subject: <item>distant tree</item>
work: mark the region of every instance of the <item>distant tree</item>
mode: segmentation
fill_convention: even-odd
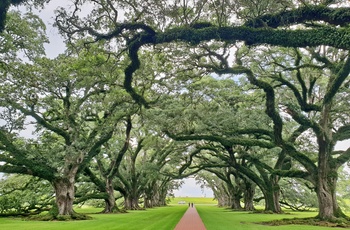
[[[241,210],[243,209],[241,205],[241,199],[243,196],[243,190],[241,184],[239,180],[241,179],[233,168],[228,167],[225,169],[224,167],[224,172],[221,167],[221,170],[212,169],[208,168],[207,171],[212,173],[214,174],[224,182],[225,182],[226,192],[229,198],[228,206],[233,209],[237,210]],[[218,199],[219,201],[219,197],[217,197]],[[217,194],[220,195],[222,194]]]
[[[166,196],[171,185],[172,178],[167,175],[163,175],[163,172],[167,170],[169,159],[177,153],[174,149],[174,145],[171,141],[162,139],[153,134],[151,130],[147,130],[141,123],[138,123],[131,136],[132,144],[125,155],[114,180],[114,188],[124,196],[125,208],[131,210],[141,208],[140,201],[144,201],[144,207],[147,208],[155,206],[166,205]]]
[[[120,211],[116,205],[115,196],[115,192],[114,181],[119,171],[119,168],[123,160],[125,155],[129,148],[130,142],[130,136],[132,125],[131,115],[129,115],[125,118],[125,122],[120,122],[124,127],[125,131],[125,136],[120,138],[121,130],[117,129],[120,133],[116,133],[109,141],[104,144],[99,155],[95,156],[92,162],[84,170],[84,174],[88,177],[91,182],[95,184],[99,193],[105,194],[105,209],[101,212],[106,213],[118,212]]]

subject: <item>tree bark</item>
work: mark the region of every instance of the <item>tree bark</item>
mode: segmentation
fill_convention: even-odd
[[[228,182],[226,182],[228,189],[230,198],[231,208],[235,210],[241,210],[243,209],[240,202],[241,195],[240,188],[239,190],[238,186],[234,186],[232,183]]]
[[[144,201],[144,206],[145,210],[147,208],[152,208],[153,207],[153,203],[151,199],[149,199],[145,198]]]
[[[56,197],[56,203],[58,210],[58,215],[70,215],[70,216],[74,214],[73,208],[73,204],[75,193],[74,182],[75,184],[75,176],[71,175],[67,178],[60,178],[53,181],[53,186],[55,191]]]
[[[277,191],[273,189],[273,187],[268,190],[269,191],[265,190],[263,192],[265,200],[265,211],[270,211],[274,213],[281,213],[282,211],[281,207],[279,203],[279,190]]]
[[[337,174],[338,167],[334,164],[331,156],[332,146],[331,142],[332,138],[332,132],[329,127],[329,123],[331,107],[331,104],[326,104],[323,108],[319,125],[322,128],[320,132],[317,133],[317,140],[319,149],[318,156],[318,169],[316,181],[316,191],[318,199],[319,205],[319,210],[318,217],[322,220],[331,220],[337,217],[343,217],[344,215],[340,209],[337,203],[336,194],[336,185],[338,177]]]
[[[156,195],[154,191],[154,184],[153,186],[147,187],[145,192],[144,193],[144,208],[150,208],[154,207],[154,206],[156,202]]]
[[[330,159],[330,154],[327,150],[327,144],[322,138],[319,142],[319,150],[318,167],[318,171],[316,185],[316,191],[318,199],[319,205],[319,210],[318,217],[322,220],[331,220],[335,218],[342,217],[346,216],[339,207],[336,196],[336,187],[338,178],[337,173],[338,167],[332,164],[332,159]]]
[[[229,199],[225,193],[225,195],[219,194],[220,195],[215,195],[216,199],[217,197],[218,202],[218,206],[221,207],[226,207],[231,206]]]
[[[323,220],[332,219],[334,218],[333,202],[333,198],[328,183],[327,177],[328,173],[327,172],[327,168],[326,157],[324,153],[322,155],[320,152],[319,157],[319,162],[318,160],[319,165],[316,186],[316,191],[318,199],[319,205],[319,212],[318,217]]]
[[[248,211],[252,211],[255,210],[253,200],[255,193],[255,185],[252,183],[248,181],[245,181],[244,201],[244,210]]]
[[[139,205],[139,200],[137,196],[134,196],[131,195],[124,197],[125,202],[124,206],[126,210],[138,210],[142,208]]]
[[[235,210],[241,210],[243,209],[240,202],[240,197],[234,196],[231,198],[231,208]]]
[[[105,199],[105,207],[103,211],[101,212],[105,213],[108,213],[119,212],[119,210],[116,205],[114,193],[114,190],[111,179],[110,181],[108,178],[106,181],[106,192],[109,198]]]
[[[346,215],[341,209],[338,204],[336,193],[337,181],[338,178],[334,178],[330,183],[332,188],[335,188],[333,189],[332,190],[332,194],[333,206],[333,210],[335,214],[336,217],[343,217],[343,218],[347,217]],[[337,170],[338,172],[338,168],[337,167],[333,175],[337,175],[336,172]],[[332,172],[331,174],[333,174]]]
[[[279,202],[280,200],[280,190],[278,189],[279,190],[274,190],[273,195],[273,196],[274,212],[278,213],[282,213],[282,210]]]

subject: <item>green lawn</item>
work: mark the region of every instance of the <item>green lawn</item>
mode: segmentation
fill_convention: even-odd
[[[258,222],[267,221],[287,218],[292,218],[296,217],[300,218],[316,216],[316,212],[291,213],[289,214],[261,214],[242,212],[231,211],[227,209],[223,208],[219,208],[215,206],[201,205],[197,205],[196,207],[207,229],[208,230],[301,230],[321,230],[325,229],[329,230],[334,228],[311,226],[290,225],[280,226],[268,226],[255,223]]]
[[[3,230],[73,230],[98,230],[96,229],[108,230],[170,230],[174,228],[183,215],[187,208],[187,206],[175,205],[177,206],[171,206],[138,211],[131,211],[125,214],[90,214],[89,216],[93,217],[93,220],[61,222],[55,221],[51,222],[35,221],[24,221],[20,219],[0,218],[0,229]],[[86,209],[81,212],[87,213]],[[89,212],[94,210],[89,209]],[[76,211],[80,212],[82,211],[78,210]]]
[[[185,201],[186,204],[190,203],[199,204],[208,204],[217,205],[217,201],[213,198],[203,197],[176,197],[171,199],[171,203],[169,204],[174,205],[179,203],[177,202],[184,201]]]
[[[98,229],[107,230],[172,230],[181,218],[189,205],[178,205],[177,200],[173,200],[174,205],[170,205],[166,207],[157,208],[140,211],[131,211],[125,214],[88,214],[93,218],[92,220],[63,222],[55,221],[46,222],[40,221],[25,221],[18,218],[0,218],[0,229],[7,230],[94,230]],[[267,226],[255,223],[257,222],[273,220],[285,218],[304,217],[311,217],[316,215],[316,212],[309,212],[285,214],[281,215],[273,214],[251,214],[244,212],[236,212],[223,208],[219,208],[210,201],[211,198],[189,198],[189,200],[180,197],[179,201],[194,202],[199,213],[207,229],[208,230],[286,230],[314,230],[335,229],[331,228],[312,226],[289,225],[283,226]],[[75,210],[79,212],[89,213],[101,211],[100,209],[84,208]],[[207,202],[210,204],[202,204]]]

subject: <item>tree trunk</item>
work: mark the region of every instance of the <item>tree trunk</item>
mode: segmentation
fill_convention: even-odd
[[[274,208],[274,212],[277,213],[282,213],[282,210],[279,202],[280,200],[280,190],[278,189],[279,190],[275,190],[273,193]]]
[[[265,200],[265,211],[270,211],[274,212],[275,209],[274,206],[273,192],[271,191],[267,191],[263,192]]]
[[[124,197],[125,201],[125,209],[128,210],[137,210],[141,209],[139,205],[139,202],[138,197],[132,196],[129,195],[129,196]]]
[[[322,220],[331,220],[338,217],[344,217],[345,215],[341,210],[337,203],[336,192],[336,186],[338,177],[337,174],[338,167],[332,164],[332,159],[330,159],[330,155],[329,150],[327,143],[322,139],[324,138],[319,138],[318,142],[319,144],[318,172],[317,176],[316,187],[316,191],[318,199],[319,205],[319,210],[318,217]]]
[[[244,200],[244,209],[247,211],[251,211],[255,210],[253,202],[253,200],[255,193],[255,185],[248,181],[245,181],[245,185]]]
[[[318,199],[319,205],[319,213],[318,215],[320,219],[325,220],[334,218],[333,203],[331,192],[327,181],[327,164],[326,162],[327,160],[325,152],[319,152],[318,168],[318,172],[316,186],[316,191]]]
[[[69,178],[60,178],[53,181],[53,186],[55,190],[56,198],[56,203],[58,210],[58,215],[70,215],[70,216],[74,214],[73,208],[73,204],[75,193],[74,185],[75,181],[74,176],[70,176]]]
[[[152,199],[149,199],[145,194],[144,202],[144,206],[145,210],[147,208],[152,208],[153,207],[153,203]]]
[[[167,204],[166,197],[162,196],[163,197],[159,198],[157,206],[162,207],[163,206],[167,206]]]
[[[167,197],[168,191],[167,187],[168,188],[167,184],[162,184],[158,190],[157,191],[157,197],[158,203],[157,201],[157,206],[166,206],[167,204]]]
[[[229,194],[223,193],[225,192],[220,192],[216,190],[213,190],[214,194],[214,196],[217,200],[218,202],[218,206],[221,207],[228,207],[232,206],[231,201],[231,200],[228,195]]]
[[[274,213],[281,213],[282,211],[282,210],[279,203],[279,190],[274,192],[272,187],[269,191],[265,190],[263,192],[265,200],[265,211],[271,211]]]
[[[223,196],[216,196],[216,197],[218,201],[218,206],[221,207],[227,207],[229,203],[227,198]]]
[[[226,182],[226,185],[228,189],[230,200],[230,205],[232,209],[237,210],[241,210],[243,209],[240,202],[241,194],[241,190],[237,187],[239,186],[235,186],[230,182]]]
[[[153,188],[148,187],[145,192],[144,195],[144,208],[153,208],[156,202],[156,196]]]
[[[230,191],[234,194],[230,194],[231,198],[231,208],[235,210],[243,210],[242,206],[241,205],[241,194],[240,189],[233,187],[233,191]]]
[[[330,128],[331,107],[333,106],[329,103],[324,105],[321,114],[321,118],[319,124],[321,128],[320,132],[316,132],[319,151],[318,152],[318,169],[316,177],[316,191],[318,199],[319,205],[319,210],[318,217],[322,220],[331,220],[337,217],[341,217],[345,216],[340,209],[337,203],[336,194],[336,185],[338,177],[337,174],[338,167],[332,158],[331,153],[333,149],[332,140],[332,131]]]
[[[332,190],[333,209],[334,212],[336,217],[343,217],[343,218],[347,217],[345,213],[343,212],[339,206],[337,201],[336,190],[334,190],[336,189]],[[335,179],[331,182],[332,188],[336,188],[337,184],[337,178],[333,178]],[[337,167],[336,172],[338,169]]]
[[[231,208],[235,210],[241,210],[243,209],[240,202],[240,197],[235,196],[233,197],[231,202],[232,202]]]
[[[334,216],[333,203],[332,195],[329,190],[326,180],[320,177],[318,178],[318,182],[317,189],[316,189],[319,205],[319,213],[318,215],[320,219],[325,220],[332,219],[336,216]]]
[[[103,211],[101,212],[105,213],[108,213],[119,212],[119,210],[117,206],[116,205],[114,193],[114,190],[111,179],[110,181],[108,178],[106,181],[106,192],[109,198],[105,199],[105,207]]]
[[[168,205],[166,203],[166,194],[165,192],[165,196],[163,192],[159,194],[156,196],[156,199],[155,206],[162,207],[160,206],[164,206]]]

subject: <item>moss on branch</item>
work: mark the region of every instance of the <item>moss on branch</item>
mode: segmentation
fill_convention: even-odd
[[[345,140],[350,139],[350,125],[345,125],[343,126],[339,128],[338,127],[337,133],[336,131],[333,135],[333,140],[336,141],[341,141]]]
[[[282,177],[299,178],[307,179],[310,175],[310,173],[299,170],[276,170],[276,168],[273,172],[274,175],[278,175]]]
[[[297,22],[312,21],[322,19],[336,25],[350,21],[350,15],[348,15],[348,8],[330,9],[322,7],[313,9],[301,8],[291,12],[281,13],[279,16],[266,15],[249,22],[242,26],[233,26],[221,27],[213,26],[209,23],[203,27],[195,28],[186,26],[182,26],[171,29],[156,32],[157,30],[145,24],[124,23],[120,25],[114,30],[105,34],[101,34],[94,31],[90,28],[80,28],[80,30],[86,30],[98,40],[110,40],[117,37],[123,36],[123,30],[136,31],[142,28],[142,32],[138,33],[131,38],[128,43],[129,57],[131,61],[125,70],[125,77],[124,86],[126,90],[136,102],[147,107],[149,106],[146,100],[132,87],[133,75],[140,67],[140,61],[138,55],[138,50],[145,45],[152,45],[176,42],[180,41],[189,43],[193,45],[198,45],[199,43],[212,40],[223,41],[230,44],[234,44],[238,41],[243,41],[248,45],[268,45],[286,47],[312,47],[324,45],[342,49],[350,50],[350,30],[347,28],[338,28],[334,26],[326,26],[314,28],[300,29],[284,29],[286,30],[275,29],[279,24],[284,23],[289,14],[300,14],[297,18]],[[259,22],[270,23],[269,27],[257,28],[262,26],[255,26]],[[278,17],[283,19],[277,20]]]
[[[245,24],[246,26],[258,28],[259,27],[270,27],[274,28],[311,21],[313,22],[320,21],[326,22],[332,25],[340,26],[344,26],[350,23],[350,9],[345,7],[341,8],[332,8],[321,5],[308,5],[303,7],[291,10],[285,11],[280,12],[275,14],[268,14],[249,20]]]
[[[224,146],[242,145],[243,146],[257,146],[270,149],[276,147],[276,145],[268,141],[256,140],[249,138],[227,138],[218,136],[210,135],[179,135],[172,134],[169,132],[165,131],[168,136],[173,139],[179,141],[188,141],[193,140],[191,141],[200,140],[205,140],[220,143]]]
[[[342,49],[350,49],[350,30],[345,28],[324,27],[315,29],[305,29],[283,30],[268,28],[253,28],[245,26],[219,27],[212,26],[201,29],[195,29],[187,27],[180,27],[162,32],[156,33],[154,39],[150,39],[149,42],[153,44],[157,44],[168,43],[176,41],[181,41],[188,42],[195,45],[203,41],[217,40],[224,41],[232,44],[238,41],[244,41],[249,45],[258,45],[267,44],[275,46],[290,47],[302,47],[326,45]]]

